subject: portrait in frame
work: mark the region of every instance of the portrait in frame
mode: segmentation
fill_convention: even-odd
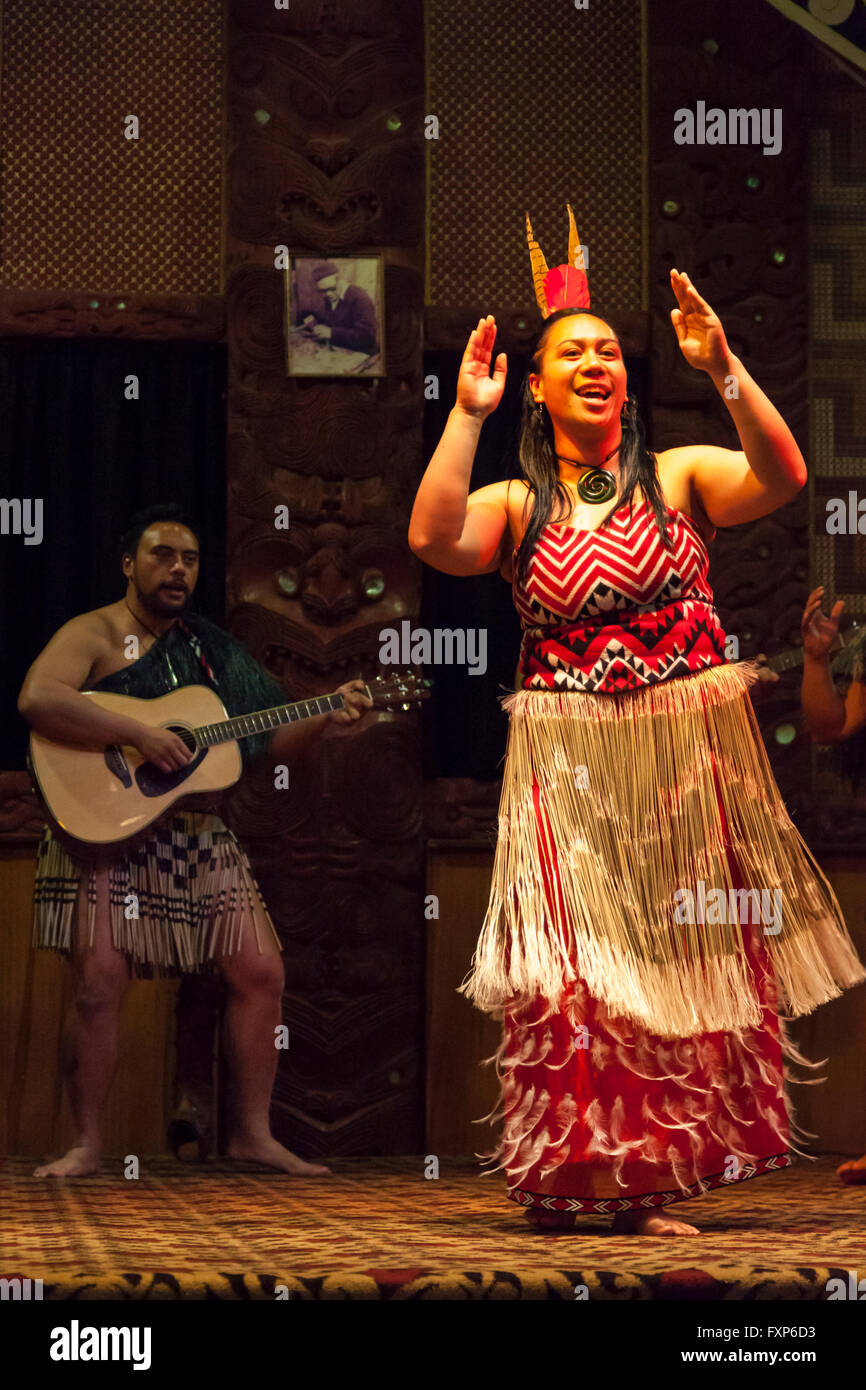
[[[342,257],[327,257],[290,254],[285,271],[287,374],[291,376],[335,377],[381,377],[385,375],[384,313],[384,270],[382,256],[377,254]]]

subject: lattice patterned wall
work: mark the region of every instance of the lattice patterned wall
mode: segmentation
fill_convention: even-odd
[[[810,226],[810,377],[811,585],[825,584],[825,608],[836,599],[844,599],[847,614],[862,625],[866,619],[866,536],[857,533],[829,534],[827,500],[840,498],[847,504],[852,491],[856,503],[866,497],[866,171],[862,134],[866,126],[866,89],[823,50],[812,47],[812,78],[813,106],[809,140],[812,195]],[[821,750],[814,749],[816,833],[812,842],[861,851],[866,827],[866,797],[852,795],[852,789],[840,779],[836,760]]]
[[[643,20],[641,0],[606,0],[583,11],[568,3],[538,5],[522,0],[497,0],[496,5],[453,0],[426,0],[427,113],[439,118],[439,138],[427,143],[429,204],[427,304],[438,306],[465,304],[535,306],[523,228],[526,210],[550,266],[565,261],[567,249],[567,201],[573,203],[580,239],[588,248],[593,300],[608,311],[644,309],[644,180],[641,37]]]
[[[812,329],[810,363],[811,424],[810,437],[813,492],[813,583],[824,583],[835,598],[845,598],[846,609],[862,623],[866,614],[866,535],[829,535],[826,531],[828,498],[847,499],[850,490],[866,498],[866,221],[866,155],[863,150],[866,127],[866,93],[824,53],[814,49],[815,70],[812,83],[815,98],[810,133],[812,198],[810,280]]]
[[[2,144],[0,288],[118,289],[217,295],[221,290],[224,23],[222,0],[151,0],[141,5],[125,0],[3,0],[0,15],[0,140]],[[140,139],[124,138],[124,118],[131,113],[140,119]]]
[[[727,405],[708,378],[685,364],[671,325],[670,267],[686,271],[719,316],[732,349],[787,422],[805,456],[808,446],[808,128],[811,115],[809,75],[804,66],[805,37],[768,6],[750,6],[747,29],[737,8],[721,0],[698,6],[691,0],[670,0],[650,10],[652,80],[650,206],[653,328],[651,441],[657,450],[701,441],[739,450],[740,444]],[[741,659],[796,647],[808,581],[809,509],[806,493],[756,522],[720,529],[711,550],[710,578],[725,631],[738,640]],[[792,670],[758,708],[773,769],[790,811],[808,813],[812,747],[806,734],[787,743],[788,726],[799,721],[799,675]],[[782,109],[784,139],[778,154],[765,156],[757,144],[678,145],[673,137],[676,110],[694,109],[699,98],[710,107]]]

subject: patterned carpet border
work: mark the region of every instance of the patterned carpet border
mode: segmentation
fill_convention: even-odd
[[[84,1275],[42,1276],[44,1302],[252,1301],[500,1301],[673,1301],[827,1301],[827,1281],[834,1277],[849,1286],[850,1270],[834,1266],[801,1268],[763,1266],[757,1278],[754,1266],[726,1261],[703,1261],[699,1265],[652,1274],[630,1273],[613,1269],[540,1267],[482,1271],[398,1269],[335,1272],[322,1276],[204,1269],[179,1275],[155,1271],[103,1273],[96,1279]]]

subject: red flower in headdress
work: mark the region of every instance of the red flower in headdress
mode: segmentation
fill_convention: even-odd
[[[569,220],[568,262],[549,270],[544,256],[533,234],[529,214],[526,214],[527,239],[537,302],[543,317],[547,318],[559,308],[570,307],[590,309],[590,297],[584,258],[577,231],[572,206],[567,204]]]

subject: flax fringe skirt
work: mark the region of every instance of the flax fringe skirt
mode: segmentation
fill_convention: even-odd
[[[96,919],[98,878],[107,877],[107,905],[113,945],[127,956],[133,975],[151,978],[155,970],[166,977],[212,970],[216,958],[239,950],[244,922],[253,922],[258,950],[262,951],[262,932],[272,937],[279,950],[279,940],[245,852],[217,814],[184,810],[159,824],[107,864],[89,864],[73,857],[48,829],[39,845],[34,900],[34,946],[69,953],[72,945],[72,933],[83,890],[87,911],[84,939],[92,946]]]
[[[527,1205],[605,1211],[670,1202],[786,1164],[792,1115],[785,1096],[783,1058],[811,1068],[787,1036],[777,1008],[796,1018],[866,979],[831,887],[787,814],[769,764],[747,690],[758,674],[753,664],[740,662],[619,695],[518,691],[503,700],[510,722],[490,902],[464,991],[479,1007],[503,1020],[503,1041],[495,1059],[502,1087],[503,1136],[495,1154],[507,1175],[510,1197]]]

